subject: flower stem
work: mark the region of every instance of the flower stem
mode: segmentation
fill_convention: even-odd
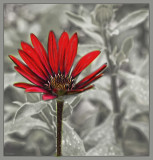
[[[106,50],[106,54],[109,65],[111,77],[110,76],[111,80],[111,88],[112,92],[111,93],[113,94],[111,94],[113,105],[113,109],[115,113],[119,113],[120,111],[120,104],[119,99],[117,85],[117,81],[116,83],[117,78],[115,73],[116,71],[115,72],[115,67],[114,67],[110,58],[111,51],[111,47],[109,41],[110,43],[110,40],[106,32],[106,30],[104,30],[104,34],[105,44],[107,49]]]
[[[104,38],[106,47],[107,48],[106,51],[106,55],[109,65],[110,71],[111,87],[111,96],[112,100],[113,108],[114,113],[117,113],[115,118],[114,121],[114,130],[116,137],[117,142],[121,137],[120,126],[121,128],[121,120],[120,105],[120,101],[118,93],[117,83],[116,68],[113,64],[110,58],[111,51],[112,51],[110,43],[110,38],[108,34],[107,36],[107,33],[106,28],[103,33]]]
[[[62,148],[61,150],[62,142],[62,117],[63,109],[64,101],[59,100],[55,101],[57,102],[56,108],[57,112],[57,135],[56,139],[57,137],[56,141],[57,140],[56,142],[57,144],[56,143],[57,147],[56,145],[57,149],[57,156],[62,156]]]

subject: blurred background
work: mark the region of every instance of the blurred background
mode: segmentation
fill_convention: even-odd
[[[108,67],[103,77],[99,80],[95,82],[95,89],[84,93],[72,100],[65,100],[64,120],[67,124],[63,134],[63,155],[70,156],[144,156],[149,155],[149,4],[5,4],[4,9],[4,155],[11,156],[54,156],[56,147],[54,133],[49,133],[47,126],[37,113],[22,119],[13,126],[12,125],[13,120],[18,110],[25,104],[30,103],[32,107],[41,100],[39,94],[26,94],[24,90],[13,87],[12,84],[21,81],[26,81],[22,76],[15,72],[13,63],[7,56],[11,54],[20,59],[16,49],[21,48],[20,42],[24,41],[31,44],[30,33],[34,33],[47,49],[47,44],[49,31],[53,30],[58,40],[63,31],[67,31],[70,37],[76,32],[78,33],[79,42],[78,47],[78,52],[75,63],[84,55],[90,51],[100,49],[102,53],[98,59],[97,59],[80,75],[78,80],[95,70],[104,63],[108,62]],[[76,141],[72,138],[76,137]]]

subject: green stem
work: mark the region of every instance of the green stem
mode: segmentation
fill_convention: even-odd
[[[57,142],[56,140],[57,146],[57,156],[62,156],[62,148],[61,150],[62,142],[62,117],[63,109],[64,101],[59,100],[55,101],[57,102],[56,111],[57,109],[57,138],[56,136],[57,140],[56,138]]]

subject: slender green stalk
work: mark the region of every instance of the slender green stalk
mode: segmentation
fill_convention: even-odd
[[[57,112],[57,134],[56,141],[57,139],[56,143],[57,147],[56,145],[57,148],[57,152],[56,155],[58,156],[62,156],[62,147],[61,149],[62,145],[62,117],[63,109],[64,101],[59,100],[55,101],[57,102],[56,108]]]

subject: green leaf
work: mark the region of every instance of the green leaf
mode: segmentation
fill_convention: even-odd
[[[85,156],[85,151],[84,147],[83,142],[75,131],[64,121],[63,122],[63,131],[62,146],[62,155],[65,156]]]
[[[42,101],[35,103],[28,103],[28,102],[22,105],[17,111],[15,116],[14,121],[26,118],[27,117],[34,115],[40,112],[41,112],[41,110],[45,108],[46,106],[47,108],[47,103],[46,103]]]
[[[133,94],[136,98],[137,100],[140,104],[149,105],[149,80],[141,77],[137,75],[134,75],[125,71],[119,70],[118,74],[122,80],[123,78],[127,83],[128,85],[126,86],[129,91],[133,93]]]
[[[139,11],[135,11],[129,14],[120,21],[117,26],[113,29],[112,34],[118,31],[118,33],[120,33],[128,30],[129,29],[133,28],[140,24],[140,23],[144,22],[149,15],[149,11],[147,10],[137,10]]]

